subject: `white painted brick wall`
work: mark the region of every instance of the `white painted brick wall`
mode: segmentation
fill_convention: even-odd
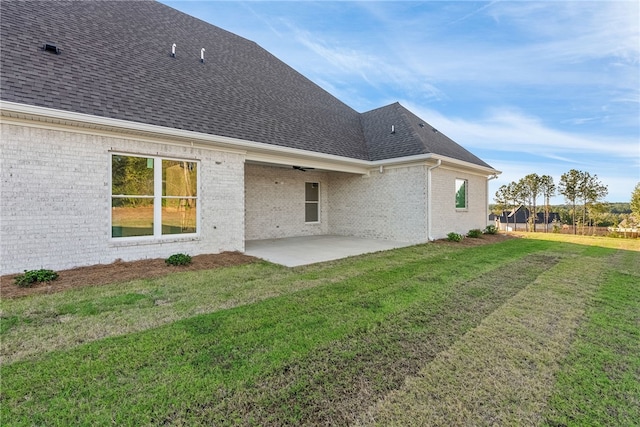
[[[245,198],[246,202],[245,215],[246,224],[245,235],[247,240],[252,240],[328,234],[329,207],[328,202],[328,184],[327,173],[310,170],[304,172],[295,170],[290,167],[275,167],[252,164],[245,164]],[[305,223],[305,182],[318,182],[320,186],[320,223]]]
[[[426,170],[424,165],[398,168],[386,168],[382,174],[375,170],[367,176],[339,173],[330,173],[329,198],[331,209],[329,219],[331,233],[333,234],[410,242],[426,242]]]
[[[486,178],[465,172],[440,167],[432,170],[432,215],[433,219],[432,228],[432,237],[436,239],[445,238],[450,231],[465,235],[470,229],[485,229],[487,220],[487,203]],[[455,179],[468,179],[468,210],[457,210],[455,206]]]
[[[48,129],[3,123],[0,127],[0,274],[20,272],[26,269],[50,268],[58,270],[78,266],[112,262],[117,259],[128,260],[165,257],[178,252],[184,252],[192,255],[225,251],[244,250],[244,156],[232,153],[121,138],[114,136],[99,136],[68,130]],[[110,220],[111,199],[109,170],[112,151],[156,155],[200,160],[200,234],[197,238],[136,242],[111,239]]]
[[[302,172],[284,168],[247,164],[245,173],[246,191],[246,236],[248,240],[323,234],[331,234],[419,243],[427,240],[427,167],[422,165],[396,168],[386,168],[382,174],[375,170],[368,176],[347,173],[310,171]],[[465,235],[470,229],[477,228],[484,229],[486,220],[486,181],[484,177],[440,167],[432,171],[433,215],[432,238],[444,238],[451,230]],[[304,181],[321,183],[321,224],[304,224]],[[468,180],[468,209],[463,211],[455,209],[455,178]]]
[[[310,235],[333,234],[423,243],[427,238],[427,166],[386,168],[382,174],[375,170],[368,176],[344,173],[313,171],[302,172],[287,168],[245,164],[240,154],[110,136],[93,135],[72,130],[47,129],[4,123],[0,127],[0,274],[20,272],[26,269],[49,268],[58,270],[78,266],[112,262],[117,259],[129,260],[165,257],[182,251],[192,255],[244,249],[244,238],[248,240]],[[178,238],[166,240],[137,242],[110,239],[110,183],[109,168],[112,151],[200,160],[200,235],[195,239]],[[487,212],[486,178],[468,173],[440,167],[433,170],[432,236],[441,239],[451,230],[464,234],[473,228],[485,228]],[[304,182],[320,182],[320,223],[307,225],[304,220]],[[463,212],[455,209],[455,178],[468,179],[469,208]]]

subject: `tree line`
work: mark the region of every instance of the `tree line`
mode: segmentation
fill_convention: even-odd
[[[592,175],[588,172],[571,169],[568,173],[563,173],[557,186],[552,177],[548,175],[529,174],[519,180],[501,186],[495,193],[495,208],[501,211],[515,210],[522,205],[526,207],[531,214],[528,219],[528,226],[530,231],[536,231],[536,217],[540,206],[538,202],[542,200],[542,211],[544,215],[544,223],[548,224],[549,215],[551,210],[550,199],[557,194],[563,195],[570,208],[571,219],[570,223],[573,227],[573,233],[576,234],[578,222],[583,226],[592,226],[596,223],[598,216],[605,209],[603,201],[608,193],[608,187],[600,182],[597,175]]]

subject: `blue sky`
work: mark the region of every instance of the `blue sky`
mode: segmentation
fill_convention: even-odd
[[[490,183],[490,203],[497,188],[531,173],[552,175],[557,185],[562,174],[573,168],[595,174],[609,189],[608,201],[628,201],[640,176],[640,2],[606,1],[498,1],[486,2],[464,1],[380,1],[305,2],[299,1],[180,1],[163,1],[163,3],[253,41],[359,112],[371,110],[397,101],[503,173]],[[563,203],[561,195],[552,203]]]

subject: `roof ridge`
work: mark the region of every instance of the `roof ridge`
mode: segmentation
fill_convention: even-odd
[[[488,165],[446,136],[436,138],[419,127],[425,122],[397,101],[366,112],[359,112],[255,42],[155,1],[104,1],[100,2],[46,1],[13,2],[0,0],[3,18],[0,27],[3,65],[0,69],[0,96],[2,100],[127,121],[148,124],[362,160],[379,160],[434,153],[487,167]],[[62,49],[62,55],[52,55],[39,49],[49,36]],[[176,54],[171,56],[172,44],[177,46]]]

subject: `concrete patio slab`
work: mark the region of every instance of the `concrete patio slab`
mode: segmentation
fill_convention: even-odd
[[[245,242],[245,254],[289,267],[299,266],[343,258],[351,256],[409,246],[414,243],[359,238],[355,237],[327,235],[321,236],[307,236],[277,239],[255,240]]]

